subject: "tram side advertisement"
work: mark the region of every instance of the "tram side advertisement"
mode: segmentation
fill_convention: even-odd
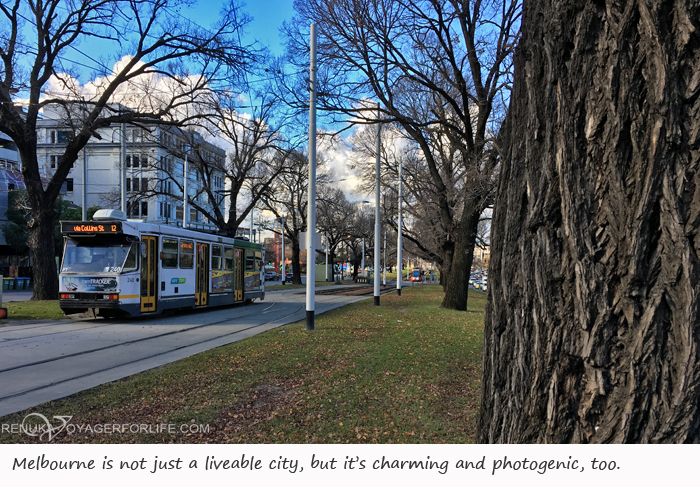
[[[62,276],[62,287],[65,291],[72,292],[116,292],[118,283],[117,278],[111,277],[89,277],[67,276]]]

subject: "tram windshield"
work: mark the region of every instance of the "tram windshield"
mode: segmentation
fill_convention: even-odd
[[[93,239],[87,241],[67,239],[65,245],[64,255],[61,272],[76,273],[111,273],[116,274],[134,271],[138,270],[138,242],[107,240],[100,241]]]

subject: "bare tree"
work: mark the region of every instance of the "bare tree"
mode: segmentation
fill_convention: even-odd
[[[306,51],[305,37],[298,27],[315,21],[319,24],[320,37],[318,51],[323,62],[319,76],[320,107],[344,122],[349,115],[355,123],[375,123],[381,121],[397,124],[418,146],[437,199],[438,218],[444,237],[441,246],[445,271],[450,273],[443,307],[466,310],[468,280],[479,217],[492,198],[497,170],[497,158],[491,155],[492,139],[505,112],[503,89],[509,84],[511,53],[517,38],[520,10],[518,1],[484,2],[469,2],[465,0],[340,0],[332,2],[310,0],[296,2],[295,7],[304,21],[287,25],[291,55],[301,58]],[[381,107],[381,117],[376,116],[377,106],[370,99],[377,100]],[[299,85],[287,82],[294,92],[300,93]],[[455,177],[461,171],[463,178]]]
[[[351,230],[349,224],[353,221],[352,216],[356,209],[356,205],[349,202],[343,191],[329,184],[319,186],[317,208],[317,224],[318,230],[326,236],[326,240],[329,251],[329,259],[332,264],[336,259],[336,252]],[[335,274],[333,266],[331,266],[331,280],[335,279]]]
[[[505,128],[507,142],[493,220],[488,302],[485,319],[480,441],[514,443],[696,443],[700,442],[700,156],[700,42],[700,3],[683,1],[571,2],[556,0],[531,0],[524,6],[523,37],[515,58],[515,82],[510,112]]]
[[[283,219],[285,236],[292,246],[292,259],[293,283],[301,285],[301,271],[299,233],[307,230],[308,182],[308,156],[303,152],[296,150],[290,154],[285,163],[285,170],[278,175],[269,185],[261,200],[262,205],[278,219]],[[317,174],[317,182],[322,186],[327,179],[327,175],[320,171]],[[318,153],[317,163],[322,168],[324,164],[322,153]],[[310,258],[312,266],[316,258]]]
[[[58,288],[54,259],[53,231],[56,214],[53,204],[70,169],[90,137],[99,137],[98,129],[122,122],[157,121],[161,123],[183,124],[202,116],[201,110],[190,108],[201,100],[210,98],[212,88],[223,82],[230,83],[252,60],[251,51],[240,46],[236,34],[245,20],[234,4],[229,4],[211,30],[204,29],[178,15],[178,0],[82,0],[67,2],[60,0],[15,0],[0,2],[0,130],[9,135],[17,145],[22,161],[22,170],[32,208],[29,245],[33,259],[34,287],[33,299],[56,299]],[[70,136],[63,154],[58,159],[55,172],[47,184],[43,186],[37,158],[37,121],[41,110],[48,105],[63,107],[70,127]],[[112,69],[101,61],[89,90],[85,88],[63,67],[80,52],[78,45],[94,39],[113,45],[122,60]],[[18,94],[28,96],[21,106],[12,100]],[[50,82],[59,87],[60,94],[47,89]],[[121,106],[132,107],[125,111]]]

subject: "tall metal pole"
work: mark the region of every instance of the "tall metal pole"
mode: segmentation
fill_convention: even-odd
[[[185,153],[184,165],[183,170],[183,228],[187,228],[187,207],[188,175],[188,155],[189,154]]]
[[[402,159],[399,162],[399,169],[398,176],[399,180],[398,195],[398,225],[397,248],[397,296],[401,296],[402,280]]]
[[[365,271],[365,237],[363,237],[362,243],[362,247],[361,272],[361,276],[365,277],[366,276]]]
[[[82,197],[82,221],[87,221],[87,154],[87,146],[83,148],[83,174]]]
[[[253,242],[253,218],[254,208],[255,207],[251,208],[251,214],[250,212],[251,217],[250,222],[249,237],[249,241],[252,242]]]
[[[325,245],[326,263],[325,261],[326,269],[326,282],[330,282],[329,273],[329,261],[328,263],[329,258],[328,237],[326,233],[325,238]]]
[[[315,203],[316,197],[316,92],[317,88],[316,81],[316,24],[310,24],[310,99],[309,130],[309,183],[307,213],[307,231],[306,235],[307,241],[306,306],[306,330],[315,330],[315,245],[316,211]]]
[[[381,121],[378,126],[377,141],[376,168],[375,224],[374,249],[374,306],[380,306],[380,267],[381,231],[380,216],[381,218],[380,197],[380,170],[381,148]],[[378,104],[378,116],[380,115],[379,106]]]
[[[281,272],[282,284],[284,285],[286,281],[286,267],[285,244],[284,236],[285,230],[284,225],[285,219],[283,218],[281,219],[282,229],[282,274]]]
[[[125,123],[121,123],[121,190],[121,210],[126,213],[127,209],[126,175],[126,142]]]
[[[386,285],[386,269],[387,265],[386,256],[386,231],[384,234],[384,247],[382,271],[383,273],[383,285]]]

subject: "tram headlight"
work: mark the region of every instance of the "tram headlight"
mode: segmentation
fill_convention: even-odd
[[[112,294],[108,295],[103,295],[103,299],[108,300],[116,300],[120,297],[119,296],[118,294]]]

